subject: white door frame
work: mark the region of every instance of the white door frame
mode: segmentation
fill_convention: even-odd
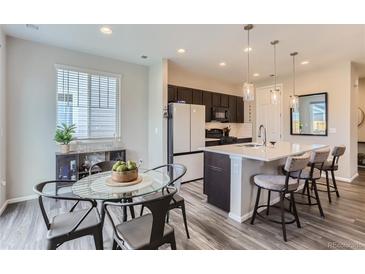
[[[283,84],[277,84],[277,85],[280,89],[280,139],[282,142],[283,138],[283,124],[284,120],[283,109],[283,95],[284,93],[283,88]],[[269,85],[265,86],[261,86],[256,88],[256,93],[257,95],[257,91],[261,89],[269,89],[274,87],[274,85]],[[256,118],[257,116],[258,105],[258,100],[255,100],[255,106]],[[254,126],[258,127],[257,123],[257,119],[255,122],[256,125]],[[257,128],[255,128],[254,133],[255,134],[256,134]]]

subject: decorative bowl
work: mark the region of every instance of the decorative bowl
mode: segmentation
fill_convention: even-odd
[[[119,172],[115,171],[112,171],[112,180],[118,182],[122,183],[125,182],[129,182],[137,179],[138,177],[138,167],[137,169],[126,171]]]

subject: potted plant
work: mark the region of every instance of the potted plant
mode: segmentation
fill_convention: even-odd
[[[76,126],[73,124],[69,126],[68,126],[64,123],[60,124],[62,125],[57,126],[57,127],[54,140],[61,145],[60,146],[61,153],[67,153],[70,151],[70,147],[69,143],[73,140],[73,135],[75,132]]]

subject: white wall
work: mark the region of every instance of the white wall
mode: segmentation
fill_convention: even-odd
[[[149,72],[148,109],[148,143],[149,167],[152,168],[162,164],[167,163],[167,119],[163,117],[164,106],[166,108],[167,96],[167,60],[162,60],[154,64],[149,67]]]
[[[241,87],[231,83],[219,81],[219,80],[192,73],[181,68],[177,66],[171,62],[169,62],[168,69],[168,84],[204,90],[226,94],[238,96],[242,96]],[[252,137],[252,130],[251,123],[244,124],[240,123],[218,123],[212,122],[210,123],[206,123],[206,129],[215,128],[222,128],[231,125],[231,130],[230,135],[240,137]],[[250,105],[245,102],[244,107],[245,111],[244,115],[246,123],[246,120],[249,116],[248,114]]]
[[[58,149],[53,140],[56,123],[56,76],[54,64],[62,64],[115,73],[122,75],[122,117],[121,121],[122,135],[122,140],[127,149],[127,158],[134,160],[143,159],[148,166],[148,68],[143,66],[133,64],[107,58],[96,56],[8,37],[7,42],[7,141],[7,178],[8,182],[7,189],[8,199],[32,194],[32,186],[40,181],[55,178],[55,151]]]
[[[347,151],[340,161],[340,168],[337,175],[342,178],[349,179],[353,177],[356,173],[353,167],[353,163],[357,156],[356,156],[352,147],[353,137],[353,133],[350,125],[352,121],[351,106],[352,99],[351,78],[351,62],[343,62],[334,64],[325,68],[310,71],[297,75],[296,80],[296,90],[298,95],[322,92],[328,92],[328,124],[329,132],[327,137],[309,136],[294,136],[290,135],[290,121],[289,98],[292,88],[292,77],[278,79],[279,83],[283,83],[283,140],[292,142],[305,143],[329,144],[331,147],[342,144],[346,145]],[[266,86],[271,84],[270,80],[258,83],[258,86]],[[331,133],[331,129],[336,131],[336,133]]]
[[[6,188],[1,183],[6,180],[6,146],[5,141],[6,131],[6,118],[5,116],[6,112],[6,95],[5,91],[6,85],[5,81],[6,79],[6,40],[5,36],[0,25],[0,211],[3,206],[5,202],[6,198]]]

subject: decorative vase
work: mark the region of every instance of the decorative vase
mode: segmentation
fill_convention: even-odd
[[[69,153],[70,149],[70,145],[68,144],[62,144],[61,143],[60,148],[61,153],[65,154]]]

